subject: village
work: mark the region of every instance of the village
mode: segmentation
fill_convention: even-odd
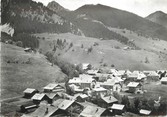
[[[153,98],[155,99],[151,101],[148,99],[152,97],[146,97],[146,99],[141,99],[149,92],[143,87],[150,84],[155,85],[162,85],[167,86],[167,77],[166,70],[150,71],[135,71],[131,72],[130,70],[120,70],[114,69],[107,70],[95,69],[91,64],[87,63],[83,63],[82,66],[84,73],[79,75],[79,77],[74,77],[70,79],[65,83],[59,83],[53,82],[45,86],[42,91],[29,87],[23,91],[24,96],[20,98],[19,105],[19,109],[16,111],[23,117],[28,117],[33,116],[37,117],[66,116],[92,117],[107,116],[148,116],[157,114],[158,115],[163,115],[167,114],[166,112],[167,106],[165,102],[165,104],[161,103],[164,97],[159,96]]]

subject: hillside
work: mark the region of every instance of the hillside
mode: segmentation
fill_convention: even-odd
[[[26,53],[23,48],[8,44],[1,43],[1,48],[2,48],[0,52],[1,58],[1,99],[5,99],[13,97],[22,95],[22,91],[29,87],[32,88],[36,88],[40,90],[41,88],[49,83],[54,82],[60,82],[64,81],[65,76],[57,66],[51,66],[51,64],[46,60],[45,56],[42,55],[37,53]]]
[[[84,14],[88,17],[92,18],[95,20],[100,21],[107,26],[111,27],[115,27],[115,28],[119,27],[119,28],[123,29],[125,28],[129,30],[136,31],[139,33],[150,36],[159,38],[165,40],[166,40],[167,34],[167,29],[162,26],[155,23],[149,21],[132,13],[124,11],[117,9],[102,5],[98,4],[99,5],[85,5],[79,8],[74,12],[77,14]]]
[[[81,7],[74,11],[60,11],[62,12],[57,11],[58,14],[64,17],[72,22],[77,26],[84,32],[86,36],[100,38],[106,38],[111,39],[112,37],[115,38],[122,40],[122,38],[117,36],[114,35],[116,35],[114,32],[110,31],[112,34],[107,34],[110,32],[103,26],[110,27],[111,27],[123,29],[127,29],[132,31],[136,31],[138,34],[142,34],[142,35],[151,37],[155,38],[159,38],[165,40],[166,40],[167,34],[167,29],[164,27],[156,23],[150,21],[135,14],[125,11],[110,7],[99,4],[95,5],[85,5]],[[100,35],[102,36],[97,36],[98,33]],[[96,24],[96,28],[91,28],[94,27],[95,27]],[[97,31],[97,35],[95,32]],[[53,8],[50,9],[54,10]],[[105,25],[100,25],[103,24]],[[96,31],[91,31],[94,30]],[[99,29],[100,31],[98,32]]]
[[[27,1],[19,0],[2,0],[2,24],[6,24],[7,23],[11,25],[14,29],[16,34],[19,33],[36,33],[45,32],[64,33],[69,32],[74,33],[80,35],[83,33],[75,26],[73,24],[62,17],[58,15],[54,12],[50,10],[41,3],[38,2],[38,3],[31,0],[25,0]]]
[[[40,37],[40,45],[39,47],[44,54],[48,51],[52,51],[56,42],[58,39],[66,42],[63,49],[56,49],[55,55],[59,56],[59,58],[63,59],[70,62],[74,64],[85,63],[90,63],[94,66],[97,67],[101,67],[105,66],[111,68],[111,65],[113,65],[118,69],[142,70],[153,70],[164,69],[167,65],[166,61],[167,59],[167,54],[164,48],[166,48],[167,42],[162,40],[161,41],[157,40],[148,39],[144,41],[138,40],[138,38],[142,38],[142,40],[145,40],[147,38],[138,35],[135,37],[138,41],[133,43],[142,47],[138,50],[130,49],[124,49],[128,47],[128,46],[121,43],[115,40],[100,40],[96,38],[93,38],[78,36],[69,33],[65,34],[52,34],[45,33],[41,34],[35,34],[35,36]],[[145,63],[147,57],[148,61],[149,59],[149,63]],[[70,46],[72,42],[73,47],[70,47]],[[92,50],[88,52],[89,49],[92,48]],[[148,47],[147,43],[145,46],[146,41],[149,45]],[[44,40],[41,38],[45,38]],[[118,30],[117,33],[119,33]],[[162,53],[159,52],[162,51]]]
[[[147,16],[146,19],[150,20],[151,21],[166,27],[167,29],[167,14],[161,11],[157,11]]]

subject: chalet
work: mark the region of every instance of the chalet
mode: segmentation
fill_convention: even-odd
[[[140,115],[147,116],[151,114],[151,111],[149,110],[142,109],[139,111]]]
[[[89,75],[96,75],[98,72],[98,70],[88,70],[87,73]]]
[[[110,69],[110,72],[108,73],[115,75],[113,76],[121,77],[121,74],[117,71],[119,70],[114,69]]]
[[[117,115],[121,115],[124,111],[125,113],[125,105],[119,104],[113,104],[110,108],[112,109],[114,114]]]
[[[39,94],[41,93],[37,93],[30,99],[34,100],[32,101],[37,104],[44,100],[47,101],[49,101],[50,100],[48,96],[45,94],[43,93]]]
[[[22,104],[21,103],[20,110],[21,112],[25,113],[26,111],[26,113],[34,111],[37,107],[38,109],[38,105],[33,103],[32,101],[27,101],[29,102],[26,102]]]
[[[127,83],[136,81],[138,77],[138,74],[134,73],[130,73],[132,74],[128,74],[126,79],[125,82]]]
[[[141,73],[138,73],[137,81],[144,81],[148,78],[147,77],[144,73],[140,72]]]
[[[43,88],[44,90],[44,92],[64,92],[65,91],[64,87],[58,84],[55,83],[51,83],[49,84]]]
[[[24,98],[30,98],[35,94],[39,92],[38,90],[31,88],[27,88],[27,89],[23,91],[24,95]]]
[[[51,103],[55,100],[59,99],[61,97],[56,93],[45,93],[49,99],[48,102],[49,103]]]
[[[80,77],[78,78],[74,78],[69,80],[68,84],[70,85],[71,84],[75,84],[76,86],[80,86],[81,89],[89,88],[93,88],[91,87],[96,83],[95,79],[94,79],[91,77],[92,78],[88,77]]]
[[[105,96],[107,93],[107,89],[106,89],[102,87],[94,87],[96,88],[92,89],[92,94],[93,98],[100,99],[102,97],[100,96]]]
[[[86,102],[84,101],[88,100],[89,96],[88,98],[88,95],[84,94],[76,94],[74,97],[77,102]]]
[[[160,80],[161,84],[163,84],[167,85],[167,77],[164,77]]]
[[[118,103],[118,100],[114,97],[110,95],[111,96],[104,96],[103,98],[103,95],[99,101],[98,100],[98,105],[100,105],[102,107],[106,108],[111,107],[114,103]]]
[[[104,108],[91,106],[87,106],[80,114],[79,117],[98,117],[110,115],[110,113]]]
[[[118,70],[118,74],[119,73],[121,77],[124,77],[126,71],[124,70]]]
[[[90,70],[92,67],[93,66],[89,63],[83,63],[82,65],[82,69],[86,71],[86,70]]]
[[[58,108],[69,113],[74,116],[78,115],[82,112],[83,108],[83,106],[73,100],[63,100],[58,106]]]
[[[99,73],[98,72],[95,76],[96,81],[101,81],[101,82],[105,81],[113,76],[110,74]]]
[[[44,117],[59,116],[65,116],[69,114],[65,112],[67,111],[60,110],[57,105],[59,105],[63,100],[64,99],[59,99],[55,101],[51,104],[53,105],[48,104],[44,102],[42,102],[39,104],[39,108],[38,108],[32,113],[30,113],[32,114],[28,116],[37,117]]]
[[[25,48],[24,51],[27,52],[33,52],[33,49],[31,48]]]
[[[140,83],[136,82],[131,82],[126,86],[129,87],[129,91],[130,93],[134,93],[140,89],[141,87]]]
[[[147,76],[147,80],[156,81],[158,81],[160,77],[159,74],[154,71],[150,72]]]
[[[113,77],[112,79],[108,79],[107,81],[100,83],[100,86],[110,90],[112,89],[114,91],[120,92],[122,88],[122,82],[123,80],[121,78],[117,77]]]

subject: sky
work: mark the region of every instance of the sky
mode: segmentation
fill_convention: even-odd
[[[145,17],[152,13],[156,11],[162,11],[166,13],[167,13],[167,0],[54,0],[55,1],[65,8],[70,10],[74,10],[86,4],[101,4],[113,7],[119,9],[128,11],[136,14],[142,17]],[[52,0],[35,0],[33,1],[41,2],[46,6],[49,2],[54,1]]]

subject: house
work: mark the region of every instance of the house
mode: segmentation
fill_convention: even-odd
[[[38,109],[38,105],[33,103],[32,101],[28,101],[20,105],[20,111],[24,113],[26,112],[26,113],[34,111],[37,107]]]
[[[125,105],[119,104],[113,104],[110,108],[112,109],[114,114],[117,115],[121,115],[125,110]]]
[[[69,85],[74,84],[77,86],[80,86],[81,89],[90,88],[92,88],[95,84],[96,83],[95,79],[93,79],[92,77],[88,76],[87,78],[85,74],[83,78],[83,75],[81,76],[78,78],[76,78],[70,79],[68,83]]]
[[[101,73],[97,73],[95,76],[96,81],[100,81],[103,82],[112,77],[112,75],[110,74]]]
[[[131,82],[126,86],[129,88],[129,92],[132,93],[134,93],[140,89],[141,87],[140,83],[136,82]]]
[[[100,99],[102,97],[100,96],[105,96],[107,93],[107,89],[106,89],[102,87],[94,87],[96,88],[92,89],[92,97],[96,99]]]
[[[118,70],[118,74],[119,73],[121,77],[124,77],[126,70]]]
[[[58,106],[63,100],[64,99],[59,99],[55,101],[51,104],[53,105],[48,104],[44,102],[42,102],[39,104],[39,108],[37,108],[34,112],[29,115],[29,116],[34,117],[44,117],[59,116],[65,116],[69,114],[65,111],[59,109]]]
[[[132,73],[127,75],[127,77],[125,81],[127,83],[136,81],[138,77],[138,73],[137,75],[135,71],[135,74],[134,72]]]
[[[115,75],[113,76],[121,77],[121,75],[118,71],[117,69],[110,69],[110,72],[108,73]]]
[[[69,113],[71,113],[69,114],[75,116],[80,114],[84,108],[83,106],[73,100],[63,100],[58,106],[58,108]]]
[[[87,73],[89,75],[96,75],[97,74],[99,70],[88,70]]]
[[[45,93],[49,99],[48,102],[49,103],[51,103],[55,100],[60,99],[60,95],[56,93]]]
[[[150,72],[147,76],[147,80],[150,81],[158,81],[160,77],[159,74],[154,71]]]
[[[141,115],[146,116],[150,115],[151,113],[151,111],[149,110],[141,109],[139,112]]]
[[[84,102],[89,99],[88,95],[84,94],[76,94],[75,96],[74,94],[74,99],[78,102]]]
[[[34,100],[32,101],[37,104],[44,100],[47,101],[49,101],[50,100],[48,96],[45,94],[43,93],[39,94],[41,93],[37,93],[30,99]]]
[[[113,104],[118,102],[118,100],[114,97],[111,95],[109,96],[102,96],[100,100],[97,102],[99,102],[98,105],[100,105],[102,107],[107,108],[112,106]]]
[[[82,65],[82,69],[86,71],[86,70],[90,70],[92,67],[93,66],[89,63],[83,63]]]
[[[114,91],[120,92],[122,89],[122,85],[121,85],[123,80],[119,77],[113,77],[112,79],[108,79],[107,81],[100,83],[100,86],[107,89],[111,90],[112,89]]]
[[[162,77],[161,81],[160,79],[161,84],[163,84],[167,85],[167,77]]]
[[[38,90],[31,88],[27,88],[27,89],[23,91],[24,95],[23,97],[26,98],[30,98],[35,94],[39,92]]]
[[[64,92],[65,91],[64,87],[58,84],[55,83],[51,83],[49,84],[43,88],[44,90],[44,92]]]
[[[110,115],[109,111],[108,111],[104,108],[92,106],[88,106],[80,113],[79,117],[98,117]]]
[[[31,48],[25,48],[24,51],[27,52],[33,52],[33,49]]]
[[[139,72],[138,74],[137,81],[141,81],[144,82],[147,78],[147,77],[143,72]]]

